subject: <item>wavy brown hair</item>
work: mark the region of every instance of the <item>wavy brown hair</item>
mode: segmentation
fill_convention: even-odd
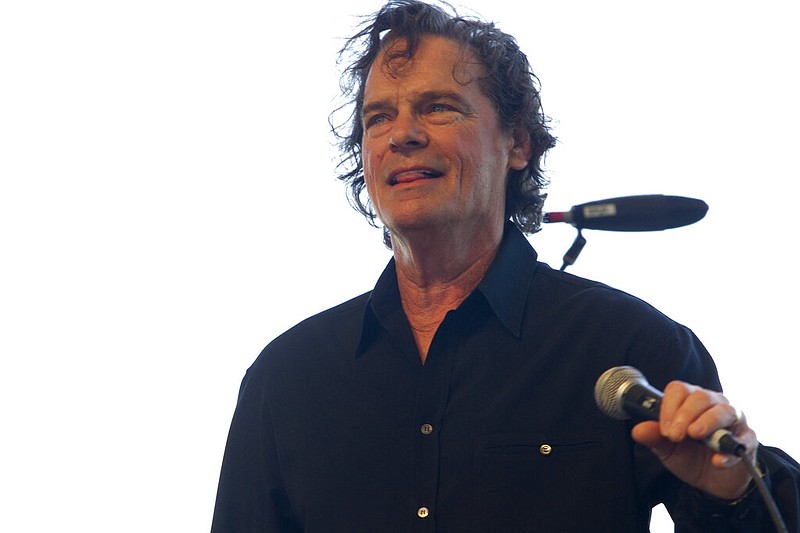
[[[486,73],[479,82],[483,93],[494,103],[502,128],[519,136],[528,135],[531,142],[531,155],[526,169],[509,171],[505,202],[506,216],[523,232],[529,234],[539,230],[542,220],[542,208],[546,195],[541,190],[548,184],[543,172],[543,161],[546,152],[555,145],[555,138],[550,134],[549,119],[542,111],[539,80],[532,71],[529,61],[512,36],[501,31],[491,22],[458,15],[452,7],[443,3],[442,7],[414,0],[391,0],[365,22],[357,33],[348,39],[340,52],[340,62],[351,58],[343,72],[340,85],[347,102],[330,116],[330,124],[338,140],[340,159],[337,169],[337,178],[348,185],[348,198],[352,206],[366,217],[370,224],[376,227],[376,214],[367,196],[362,157],[362,142],[363,126],[361,120],[365,84],[369,71],[380,51],[400,39],[406,41],[399,54],[406,59],[413,57],[421,38],[428,35],[445,37],[470,47],[484,67]],[[351,110],[345,122],[337,126],[333,117],[343,109]],[[388,232],[384,228],[384,243],[391,248]]]

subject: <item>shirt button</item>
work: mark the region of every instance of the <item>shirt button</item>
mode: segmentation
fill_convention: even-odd
[[[433,427],[431,424],[425,423],[427,424],[423,424],[420,428],[421,433],[424,435],[430,435],[433,431]]]
[[[547,444],[542,444],[539,449],[539,450],[541,454],[546,456],[551,454],[552,453],[552,449],[551,445]]]
[[[429,516],[429,510],[428,508],[423,506],[418,509],[417,514],[419,518],[423,519]]]

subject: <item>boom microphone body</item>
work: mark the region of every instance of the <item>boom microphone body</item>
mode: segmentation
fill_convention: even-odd
[[[591,229],[634,232],[641,231],[656,231],[679,227],[695,223],[704,217],[709,206],[702,200],[678,196],[668,196],[659,194],[621,197],[595,201],[573,206],[569,211],[544,213],[544,223],[567,222],[579,229]]]

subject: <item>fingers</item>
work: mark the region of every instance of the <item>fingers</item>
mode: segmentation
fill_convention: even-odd
[[[682,382],[676,381],[671,383],[665,388],[660,411],[660,426],[661,434],[673,442],[682,442],[685,438],[704,439],[717,429],[745,425],[744,415],[730,404],[722,393],[708,390]]]
[[[676,381],[666,387],[661,401],[659,421],[644,421],[634,426],[631,434],[634,440],[648,447],[667,469],[685,482],[709,494],[722,499],[737,499],[746,490],[751,478],[749,469],[743,464],[744,460],[754,464],[758,443],[755,433],[748,425],[744,414],[729,404],[724,394]],[[748,449],[745,456],[716,452],[704,441],[717,429],[728,429]]]
[[[667,446],[671,447],[675,444],[664,438],[660,430],[659,423],[654,421],[641,421],[632,428],[631,437],[637,442],[651,449]],[[658,457],[661,454],[657,453]]]

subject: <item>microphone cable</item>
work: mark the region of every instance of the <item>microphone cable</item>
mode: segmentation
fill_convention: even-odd
[[[763,479],[763,475],[755,465],[746,456],[746,449],[742,447],[736,450],[735,455],[741,458],[752,478],[767,508],[773,523],[778,533],[790,533],[782,517],[775,501],[765,483]]]
[[[567,267],[573,265],[581,252],[587,241],[582,235],[582,231],[579,227],[577,236],[571,246],[563,257],[563,263],[560,269],[562,271],[566,270]]]

